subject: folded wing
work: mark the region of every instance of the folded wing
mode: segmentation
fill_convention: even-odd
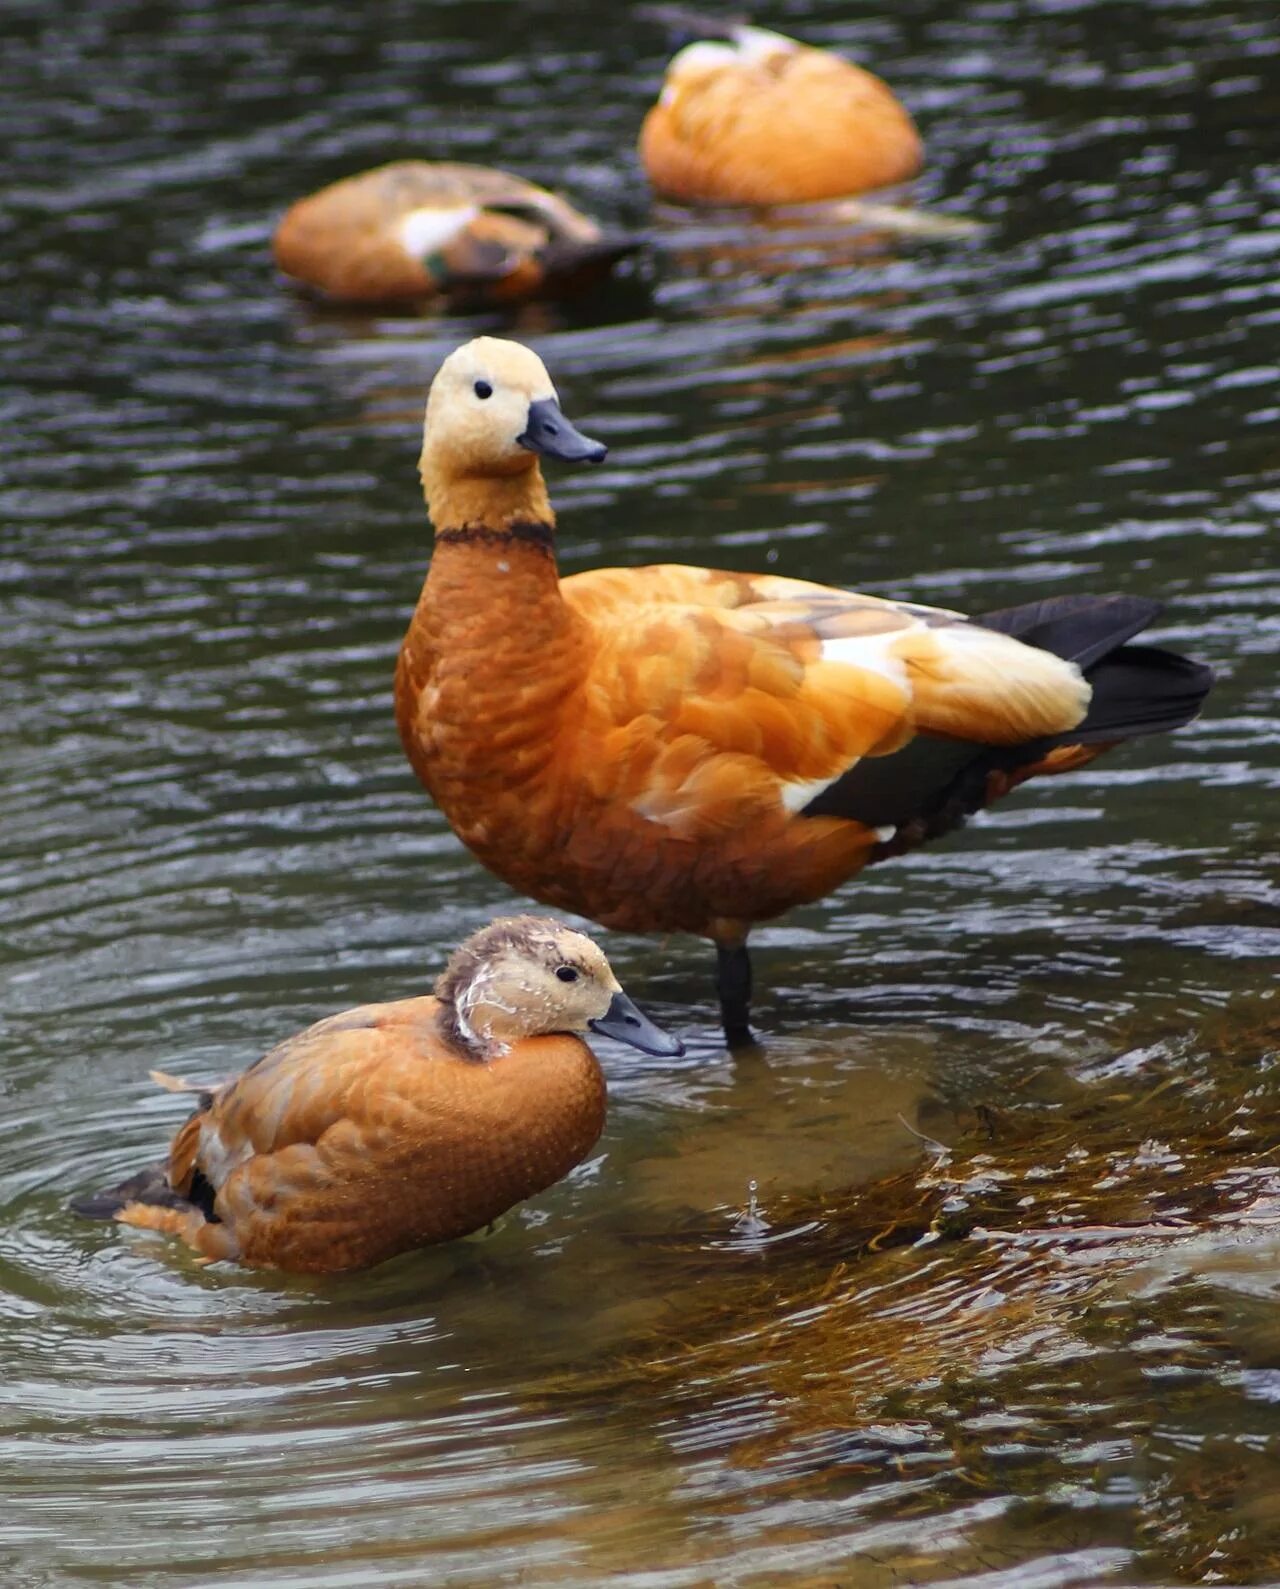
[[[562,582],[566,598],[590,620],[600,639],[587,695],[592,732],[604,739],[598,777],[622,782],[638,810],[683,831],[740,821],[744,801],[799,811],[864,758],[891,757],[921,732],[975,745],[1011,745],[1069,730],[1084,718],[1091,694],[1076,665],[998,631],[969,624],[953,613],[769,576],[745,576],[673,566],[583,574]]]
[[[208,1107],[193,1115],[175,1140],[170,1159],[170,1184],[185,1195],[198,1174],[219,1191],[238,1168],[256,1159],[255,1183],[270,1160],[274,1173],[288,1171],[314,1184],[404,1125],[403,1115],[413,1113],[416,1075],[415,1051],[404,1043],[405,1026],[429,1019],[435,1000],[411,999],[388,1005],[363,1006],[325,1020],[285,1041],[212,1095]]]

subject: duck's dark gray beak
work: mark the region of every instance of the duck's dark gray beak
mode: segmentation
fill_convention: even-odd
[[[518,445],[543,456],[573,463],[600,463],[607,454],[607,446],[582,434],[563,414],[556,400],[549,398],[532,402],[529,407],[526,428],[517,439]]]
[[[645,1053],[662,1056],[678,1056],[684,1054],[684,1045],[679,1039],[661,1030],[640,1011],[625,993],[620,991],[615,994],[605,1015],[589,1022],[590,1027],[596,1032],[634,1047]]]

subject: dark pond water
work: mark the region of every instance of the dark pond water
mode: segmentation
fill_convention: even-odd
[[[919,119],[931,157],[911,200],[986,223],[980,236],[944,243],[652,206],[631,150],[668,45],[622,8],[495,4],[11,4],[0,68],[5,146],[0,690],[4,704],[0,1287],[0,1579],[24,1586],[559,1584],[824,1586],[1253,1582],[1280,1579],[1280,1292],[1276,865],[1280,242],[1274,191],[1280,30],[1259,3],[909,0],[882,10],[803,0],[759,19],[844,48],[892,78]],[[606,1053],[612,1115],[597,1154],[492,1237],[323,1285],[195,1266],[163,1242],[74,1221],[65,1196],[152,1156],[177,1119],[147,1068],[218,1076],[324,1011],[425,987],[450,945],[513,900],[459,848],[402,763],[389,708],[390,667],[430,549],[414,470],[424,389],[444,352],[481,329],[522,336],[546,358],[569,412],[613,447],[602,471],[554,478],[565,568],[674,559],[762,569],[975,609],[1058,592],[1119,589],[1167,601],[1160,637],[1215,663],[1221,679],[1201,722],[1021,793],[970,829],[758,934],[764,1054],[732,1060],[716,1040],[706,946],[611,937],[606,946],[629,989],[693,1039],[680,1062]],[[499,320],[319,315],[280,289],[264,253],[273,219],[293,196],[348,171],[411,152],[508,165],[655,239],[650,262],[592,302]]]

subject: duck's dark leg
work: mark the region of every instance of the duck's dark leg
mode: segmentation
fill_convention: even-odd
[[[727,943],[717,939],[717,983],[723,1028],[727,1045],[732,1048],[753,1045],[755,1041],[750,1025],[750,1009],[752,993],[752,967],[745,940]]]

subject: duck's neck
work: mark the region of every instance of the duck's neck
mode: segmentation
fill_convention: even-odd
[[[472,529],[500,532],[516,525],[546,525],[549,533],[554,527],[554,518],[542,473],[536,459],[530,456],[527,464],[511,474],[475,476],[443,472],[426,450],[419,464],[429,516],[439,539],[454,532]]]
[[[455,1056],[471,1063],[484,1063],[496,1056],[498,1050],[479,1035],[453,1001],[442,998],[439,1002],[436,1018],[438,1030],[445,1043]]]
[[[554,546],[555,520],[544,494],[541,515],[532,513],[527,497],[506,513],[437,524],[433,554],[414,623],[424,624],[441,643],[453,648],[504,654],[501,666],[508,669],[518,658],[536,668],[538,649],[554,643],[571,618],[560,591]]]
[[[532,456],[519,472],[498,476],[445,475],[424,452],[421,468],[428,509],[436,533],[433,555],[410,635],[454,655],[476,674],[494,674],[514,686],[518,676],[547,666],[572,618],[560,593],[554,547],[555,519],[538,463]]]
[[[456,1056],[475,1063],[485,1063],[501,1057],[522,1040],[556,1029],[554,1019],[539,1020],[546,1004],[523,989],[523,1004],[515,1008],[475,985],[462,989],[458,999],[440,998],[437,1020],[438,1029]]]

